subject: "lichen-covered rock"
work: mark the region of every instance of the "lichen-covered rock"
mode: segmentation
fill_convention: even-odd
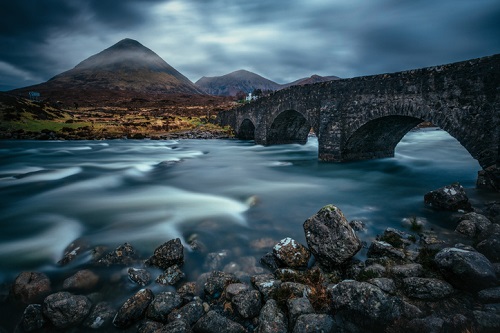
[[[83,323],[83,326],[88,328],[95,329],[103,329],[110,326],[114,317],[116,313],[116,309],[108,302],[100,302],[94,307],[88,316]]]
[[[145,269],[141,269],[131,268],[133,267],[129,268],[127,272],[128,274],[128,278],[133,282],[141,286],[146,286],[151,280],[151,276],[149,272]]]
[[[244,327],[237,323],[221,315],[214,311],[209,311],[206,315],[201,318],[193,327],[195,332],[206,333],[219,333],[223,332],[230,333],[245,333],[246,331]]]
[[[106,266],[117,265],[131,265],[137,259],[137,255],[136,251],[131,244],[127,243],[123,243],[125,244],[118,246],[115,250],[108,253],[98,260],[97,264]]]
[[[403,288],[405,292],[409,297],[414,298],[425,300],[437,300],[445,298],[451,296],[455,291],[452,286],[448,283],[439,279],[429,278],[410,277],[403,279]]]
[[[289,328],[292,329],[295,327],[296,321],[299,316],[306,314],[311,314],[315,312],[309,300],[305,297],[301,297],[299,298],[292,298],[287,301],[288,317]]]
[[[366,329],[377,330],[382,330],[396,319],[402,317],[411,318],[420,317],[422,313],[419,309],[403,301],[397,297],[387,295],[379,288],[369,283],[349,280],[346,280],[339,283],[330,289],[332,300],[332,305],[335,312],[344,319]]]
[[[172,266],[167,268],[164,273],[157,277],[155,281],[160,284],[165,285],[174,285],[185,277],[185,275],[176,264]]]
[[[239,283],[240,281],[236,278],[234,274],[226,273],[218,271],[214,271],[208,276],[207,280],[204,285],[204,291],[206,296],[212,299],[218,299],[222,294],[222,293],[227,286],[232,283]]]
[[[20,324],[24,332],[29,332],[37,330],[43,327],[45,323],[45,319],[44,319],[42,311],[42,306],[39,304],[29,304],[25,309],[22,316]]]
[[[74,295],[68,292],[59,292],[48,296],[47,296],[43,302],[42,308],[44,316],[49,319],[54,326],[58,328],[67,328],[78,325],[86,318],[90,311],[91,307],[91,303],[89,299],[82,295]]]
[[[256,290],[251,290],[245,291],[239,293],[233,297],[231,301],[235,308],[237,312],[241,317],[246,319],[255,317],[259,315],[262,306],[261,301],[261,297],[260,293]]]
[[[46,295],[50,293],[51,288],[51,284],[49,279],[46,274],[35,272],[21,272],[16,278],[14,282],[13,286],[11,290],[11,294],[13,298],[27,304],[34,303],[43,299]]]
[[[286,266],[292,268],[305,268],[307,267],[310,255],[309,250],[301,244],[297,242],[293,239],[289,237],[283,239],[279,242],[273,247],[273,252],[274,256]]]
[[[259,317],[259,325],[256,331],[258,333],[286,333],[288,330],[288,324],[287,319],[283,312],[279,309],[276,301],[270,298],[265,304],[261,310]]]
[[[333,332],[334,320],[330,315],[324,314],[312,314],[304,314],[298,317],[292,332],[295,333],[304,333]]]
[[[455,184],[448,185],[433,191],[431,191],[424,195],[424,202],[429,205],[433,208],[438,210],[459,211],[457,210],[471,211],[471,205],[467,196],[462,186],[458,183],[453,183]]]
[[[361,249],[362,243],[344,216],[340,209],[332,205],[327,205],[304,222],[303,226],[307,243],[310,250],[321,265],[329,268],[333,268],[345,262],[351,258]]]
[[[182,298],[178,293],[174,292],[162,292],[155,296],[154,300],[150,304],[147,309],[146,316],[154,320],[162,322],[166,322],[170,312],[182,305]]]
[[[63,281],[63,288],[66,289],[91,290],[96,286],[99,281],[99,276],[90,270],[86,269],[77,272],[72,276]]]
[[[181,266],[184,262],[184,248],[179,238],[176,238],[165,243],[155,249],[154,254],[146,262],[147,265],[155,266],[165,270],[174,265]]]
[[[203,305],[198,299],[194,301],[190,302],[178,309],[175,309],[171,311],[167,318],[169,322],[180,320],[186,321],[189,325],[193,325],[195,323],[205,314],[204,310]]]
[[[130,326],[136,322],[140,319],[144,317],[146,310],[152,301],[154,297],[153,292],[149,289],[143,289],[139,291],[125,302],[118,311],[113,321],[114,326],[121,328],[126,328]]]
[[[454,247],[455,248],[445,248],[435,255],[435,262],[445,278],[449,282],[456,288],[471,291],[476,291],[496,286],[497,278],[493,267],[489,260],[482,254],[474,251],[470,251]]]

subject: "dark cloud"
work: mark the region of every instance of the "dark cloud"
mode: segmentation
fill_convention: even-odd
[[[493,54],[500,53],[500,2],[496,0],[382,0],[374,1],[352,0],[265,0],[85,0],[73,1],[53,0],[35,1],[4,1],[0,15],[0,91],[41,82],[76,65],[81,61],[126,37],[136,39],[157,53],[173,66],[194,81],[203,76],[222,75],[238,69],[247,69],[281,83],[316,74],[346,77],[396,71],[457,61]]]

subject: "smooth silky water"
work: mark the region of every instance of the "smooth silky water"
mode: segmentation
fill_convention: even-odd
[[[55,277],[67,277],[70,272],[85,266],[88,257],[84,257],[65,267],[56,265],[66,246],[78,238],[92,246],[105,245],[112,249],[125,242],[132,244],[144,257],[148,257],[158,245],[179,236],[184,242],[194,235],[211,251],[230,250],[235,258],[249,255],[259,258],[271,248],[252,248],[251,242],[263,238],[281,239],[290,236],[305,245],[302,223],[326,204],[337,205],[349,220],[362,220],[369,230],[359,236],[368,243],[387,227],[405,228],[403,220],[414,217],[426,221],[426,228],[450,234],[456,225],[453,214],[436,213],[424,206],[423,196],[426,192],[457,181],[467,188],[473,199],[479,192],[473,189],[480,166],[458,142],[443,131],[432,128],[409,132],[399,144],[394,158],[346,163],[324,163],[317,160],[318,140],[313,137],[304,145],[293,144],[264,147],[249,141],[227,140],[190,140],[168,141],[133,140],[87,141],[0,141],[0,283],[10,282],[22,270],[41,271]],[[188,251],[184,269],[188,281],[193,281],[201,272],[203,257]],[[366,249],[357,256],[363,257]]]

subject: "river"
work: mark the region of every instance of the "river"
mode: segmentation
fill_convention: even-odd
[[[394,158],[338,164],[318,162],[317,157],[318,140],[313,137],[304,145],[282,145],[266,147],[240,140],[190,140],[168,141],[136,140],[84,141],[0,141],[0,268],[0,282],[11,281],[22,270],[56,272],[65,269],[57,266],[65,247],[75,239],[81,239],[92,245],[107,245],[110,249],[129,241],[144,256],[149,256],[157,246],[177,236],[184,241],[195,235],[211,252],[229,248],[235,256],[253,255],[258,258],[271,248],[251,247],[257,239],[271,238],[277,241],[288,236],[305,244],[302,223],[326,204],[336,204],[350,220],[362,220],[369,230],[361,236],[367,243],[387,227],[403,228],[404,219],[416,217],[426,222],[426,227],[445,232],[455,227],[452,215],[434,213],[423,205],[423,195],[430,190],[458,181],[466,188],[474,188],[479,165],[461,145],[444,131],[432,128],[409,132],[399,144]],[[188,278],[196,278],[197,269],[185,267]],[[477,191],[470,189],[473,198]]]

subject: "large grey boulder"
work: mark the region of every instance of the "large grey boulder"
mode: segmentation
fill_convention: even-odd
[[[362,245],[361,241],[339,208],[333,205],[327,205],[304,222],[303,226],[307,243],[310,250],[321,265],[330,268],[337,266],[345,262],[351,258],[361,249]]]
[[[459,289],[474,291],[496,286],[497,280],[494,268],[489,260],[481,253],[454,247],[455,248],[445,248],[436,254],[435,258],[435,262],[445,278],[449,282],[455,287]]]
[[[91,302],[86,296],[76,295],[66,292],[59,292],[48,296],[47,296],[43,302],[42,308],[44,316],[49,319],[54,326],[58,328],[68,328],[80,324],[87,316],[91,309]]]
[[[462,186],[458,183],[454,183],[435,190],[431,191],[424,195],[424,202],[433,208],[437,210],[441,210],[456,211],[460,210],[469,211],[471,210],[471,205],[467,196]]]

